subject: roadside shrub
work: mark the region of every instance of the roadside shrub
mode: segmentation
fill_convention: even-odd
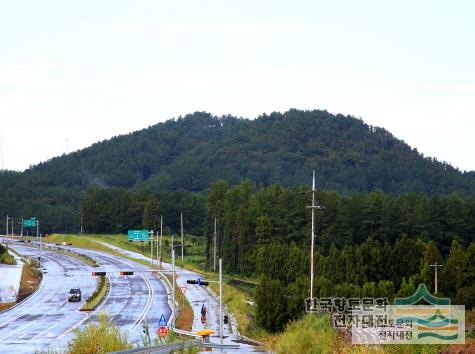
[[[126,335],[121,333],[118,327],[113,324],[109,316],[103,313],[99,315],[99,324],[89,324],[83,329],[76,329],[74,332],[74,338],[68,343],[68,347],[66,353],[71,354],[100,354],[133,348],[133,344],[129,343]]]
[[[16,263],[15,258],[6,252],[0,256],[0,263],[6,264],[9,265],[15,265]]]

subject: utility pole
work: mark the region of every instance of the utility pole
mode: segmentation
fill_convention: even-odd
[[[214,248],[213,255],[214,253],[213,260],[213,270],[215,273],[216,269],[216,261],[217,243],[217,219],[215,216],[214,225]]]
[[[435,290],[434,294],[437,294],[438,288],[438,276],[437,278],[438,271],[438,267],[442,267],[443,265],[440,264],[439,265],[437,261],[435,264],[430,264],[430,267],[434,267],[435,269]]]
[[[37,235],[39,238],[39,250],[40,256],[39,265],[41,268],[41,258],[42,254],[41,247],[41,235],[39,233],[39,220],[36,220],[37,231]]]
[[[163,230],[163,214],[161,217],[160,235],[160,239],[159,248],[160,248],[159,255],[159,263],[160,269],[162,266],[162,248]]]
[[[24,220],[22,217],[21,226],[21,237],[23,237],[23,230],[24,224]]]
[[[83,235],[83,219],[81,216],[80,221],[80,234]]]
[[[149,232],[151,238],[150,241],[150,260],[152,266],[153,264],[153,241],[154,231],[152,230],[150,231]]]
[[[220,332],[220,345],[223,345],[223,330],[224,332],[223,325],[223,312],[222,293],[222,260],[220,257],[219,262],[219,292],[220,290],[219,305],[220,307],[219,312],[220,320],[219,318]]]
[[[172,232],[171,237],[171,249],[174,250],[174,236]]]
[[[172,292],[173,312],[173,316],[172,327],[175,327],[176,313],[175,294],[176,281],[175,270],[175,251],[172,247]]]
[[[158,243],[159,237],[159,232],[157,229],[156,233],[156,237],[155,241],[156,243],[155,242],[156,248],[155,246],[156,250],[156,263],[158,266],[159,262],[159,253],[158,251],[159,247]]]
[[[314,271],[314,257],[315,235],[315,209],[322,209],[322,207],[316,204],[315,194],[316,190],[315,185],[315,170],[313,170],[312,191],[311,189],[312,197],[312,205],[308,208],[311,208],[311,247],[311,251],[310,282],[310,294],[311,304],[313,304],[313,299]],[[312,306],[311,310],[313,309],[313,305]]]
[[[182,266],[184,262],[184,240],[183,223],[183,215],[181,211],[180,215],[181,219],[181,254]]]
[[[5,233],[6,241],[6,246],[8,249],[8,229],[9,221],[10,217],[9,219],[8,215],[6,215],[6,235]]]

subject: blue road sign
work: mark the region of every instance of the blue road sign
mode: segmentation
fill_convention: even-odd
[[[198,279],[198,284],[201,285],[202,279],[201,275],[200,277],[199,275],[198,277],[197,281]]]
[[[167,321],[165,317],[164,318],[164,314],[162,314],[159,320],[158,325],[160,327],[162,327],[167,326]]]

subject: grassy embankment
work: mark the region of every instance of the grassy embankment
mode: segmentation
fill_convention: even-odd
[[[361,354],[365,353],[378,354],[414,354],[418,353],[431,354],[436,354],[441,352],[447,346],[437,345],[353,345],[338,332],[333,329],[329,315],[307,315],[302,319],[289,324],[286,329],[282,334],[274,336],[271,346],[272,350],[277,354],[291,353],[298,354],[318,353],[327,354],[335,353],[344,354]]]
[[[20,287],[16,302],[4,303],[0,303],[0,312],[8,309],[26,298],[38,289],[42,278],[41,272],[35,269],[34,270],[35,264],[31,263],[28,263],[26,259],[22,258],[24,262],[20,283]],[[6,264],[16,264],[14,257],[6,253],[5,253],[14,261]],[[20,257],[22,257],[19,253],[12,249],[8,250],[16,254]]]
[[[193,311],[189,303],[186,299],[183,293],[180,288],[176,284],[175,289],[176,299],[178,304],[177,311],[177,316],[175,324],[176,328],[187,331],[191,331],[192,327],[193,317]],[[166,275],[171,284],[172,282],[172,275]]]

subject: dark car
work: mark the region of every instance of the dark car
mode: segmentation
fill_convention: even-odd
[[[68,296],[68,300],[69,302],[74,301],[81,301],[81,290],[78,288],[71,288],[69,291]]]

